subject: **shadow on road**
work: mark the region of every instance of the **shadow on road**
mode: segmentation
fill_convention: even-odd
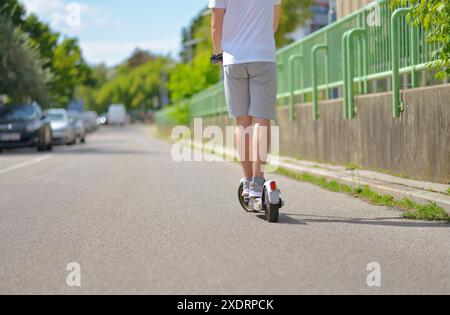
[[[443,227],[450,228],[450,224],[446,223],[438,222],[414,221],[408,221],[403,218],[397,218],[393,217],[387,218],[359,218],[345,217],[325,216],[302,214],[280,214],[280,223],[291,224],[301,224],[306,225],[309,223],[332,223],[355,224],[363,225],[386,226],[397,227],[420,228],[430,228]],[[302,219],[295,219],[291,216],[302,217]]]
[[[284,214],[280,214],[278,224],[298,225],[307,225],[306,223],[300,220],[293,218],[288,215]],[[257,215],[257,219],[258,218],[265,221],[266,219],[264,215]]]

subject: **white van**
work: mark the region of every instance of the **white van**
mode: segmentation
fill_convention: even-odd
[[[113,125],[123,125],[127,124],[128,120],[128,117],[125,106],[122,104],[114,104],[110,105],[108,110],[107,117],[108,124]]]

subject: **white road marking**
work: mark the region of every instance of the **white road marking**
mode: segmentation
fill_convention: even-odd
[[[18,164],[14,166],[9,167],[5,169],[0,170],[0,175],[1,175],[26,167],[39,163],[50,158],[52,156],[48,155],[46,155],[35,159]]]

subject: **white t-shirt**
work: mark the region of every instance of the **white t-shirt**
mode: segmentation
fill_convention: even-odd
[[[281,0],[209,0],[209,8],[222,8],[226,10],[224,18],[222,45],[224,53],[224,65],[245,63],[252,62],[276,62],[276,49],[273,28],[274,6],[281,4]]]

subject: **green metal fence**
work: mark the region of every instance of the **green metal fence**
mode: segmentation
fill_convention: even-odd
[[[433,54],[437,47],[426,42],[426,33],[423,28],[412,26],[407,21],[408,8],[392,8],[389,0],[380,0],[282,49],[277,52],[278,78],[278,103],[282,106],[290,106],[290,118],[294,120],[296,115],[295,106],[300,101],[312,100],[314,106],[313,115],[315,120],[320,117],[318,103],[320,99],[336,98],[336,89],[341,89],[343,96],[343,118],[353,118],[357,113],[354,100],[355,93],[367,94],[369,81],[392,78],[393,104],[393,117],[399,117],[404,109],[400,99],[400,75],[411,74],[411,87],[418,87],[418,72],[428,68],[429,63],[436,60]],[[223,83],[219,83],[193,96],[190,101],[193,117],[203,117],[227,112]]]

